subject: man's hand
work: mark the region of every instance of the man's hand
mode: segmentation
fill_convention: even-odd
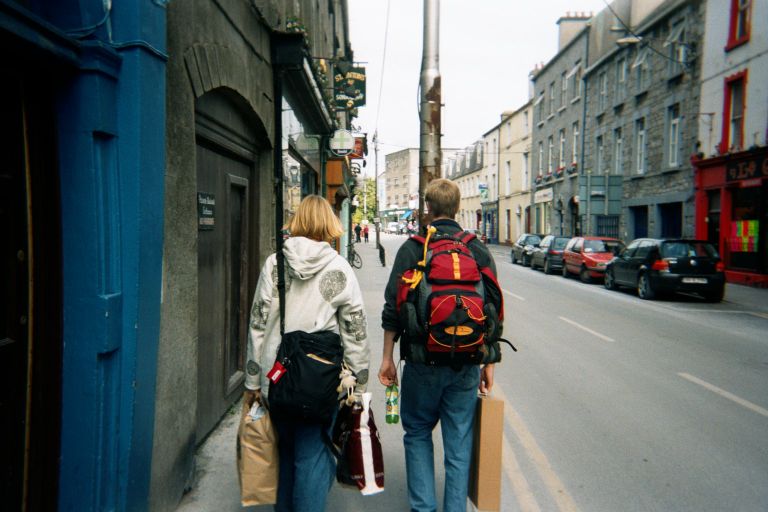
[[[397,383],[397,371],[396,366],[392,357],[383,357],[382,362],[378,375],[380,381],[384,386],[388,386]]]
[[[489,394],[493,385],[494,373],[494,364],[486,364],[481,370],[479,389],[480,393],[485,394]]]

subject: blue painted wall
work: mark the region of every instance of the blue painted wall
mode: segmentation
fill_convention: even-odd
[[[57,105],[60,160],[64,322],[63,335],[62,429],[59,506],[64,511],[146,510],[151,463],[162,264],[165,104],[165,6],[161,0],[114,2],[108,14],[101,0],[70,2],[80,8],[82,27],[72,27],[71,9],[50,9],[48,21],[61,26],[80,44],[78,70],[61,83]]]

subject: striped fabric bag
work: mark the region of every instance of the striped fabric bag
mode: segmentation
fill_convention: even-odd
[[[370,405],[372,393],[362,393],[362,400],[350,406],[345,405],[339,412],[333,431],[333,442],[338,451],[337,482],[357,487],[364,496],[376,494],[384,490],[384,478],[383,455],[378,430],[375,424]]]

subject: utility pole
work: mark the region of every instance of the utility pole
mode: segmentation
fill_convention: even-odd
[[[430,181],[440,176],[441,161],[441,78],[439,72],[439,0],[424,0],[424,17],[423,52],[420,79],[420,142],[419,165],[419,227],[423,230],[426,225],[426,218],[424,196],[427,185]]]
[[[378,189],[378,180],[379,176],[378,169],[378,135],[376,130],[373,136],[375,162],[374,163],[374,173],[375,177],[374,184],[375,195],[374,208],[374,219],[379,221],[375,222],[376,238],[376,246],[379,253],[380,262],[384,267],[386,262],[385,250],[380,241],[380,230],[381,224]]]

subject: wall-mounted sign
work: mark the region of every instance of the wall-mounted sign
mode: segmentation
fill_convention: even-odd
[[[360,107],[365,105],[366,82],[365,68],[361,67],[354,67],[349,69],[345,75],[339,72],[334,76],[335,94],[335,101],[337,108],[346,109],[350,109]]]
[[[758,154],[748,159],[742,160],[735,162],[728,162],[726,165],[726,181],[733,181],[746,180],[768,176],[768,159],[763,155]]]
[[[198,209],[198,230],[210,230],[214,229],[215,219],[215,195],[210,193],[199,193],[197,195],[198,203],[197,205]]]
[[[534,195],[534,203],[551,202],[553,199],[553,188],[546,188],[548,189],[537,190]]]

